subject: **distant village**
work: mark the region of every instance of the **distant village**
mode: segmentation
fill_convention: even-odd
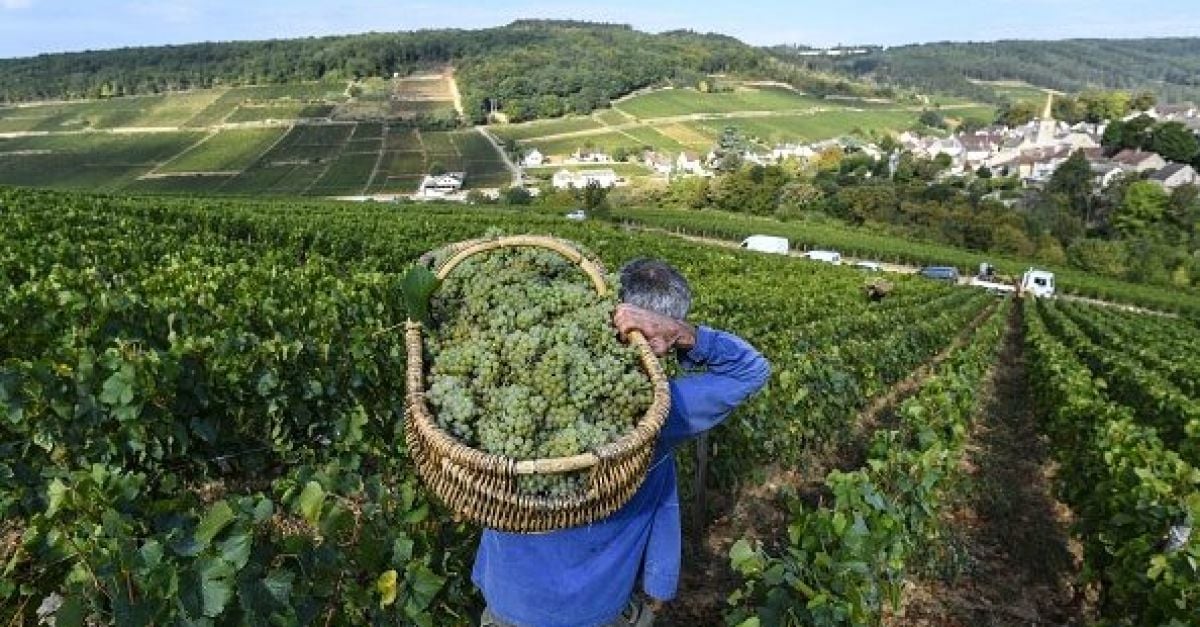
[[[1080,123],[1072,125],[1053,119],[1051,95],[1040,117],[1018,127],[995,125],[946,137],[904,132],[897,139],[900,149],[887,153],[877,145],[851,136],[804,144],[777,145],[768,151],[746,150],[739,155],[743,163],[762,165],[778,164],[790,159],[803,162],[818,158],[823,152],[834,148],[865,154],[875,159],[888,159],[893,172],[903,150],[917,157],[932,159],[944,154],[950,160],[943,177],[963,176],[986,169],[996,176],[1017,176],[1024,186],[1037,187],[1048,181],[1055,170],[1077,151],[1082,151],[1091,164],[1097,187],[1108,187],[1117,176],[1135,174],[1157,183],[1169,192],[1182,185],[1200,183],[1196,170],[1189,164],[1168,162],[1155,152],[1125,149],[1107,157],[1100,143],[1107,124]],[[580,188],[592,183],[609,188],[625,182],[612,168],[581,169],[577,166],[605,165],[618,163],[611,155],[581,148],[559,162],[563,167],[551,177],[551,185],[557,189]],[[713,177],[720,157],[715,150],[706,154],[684,151],[674,155],[648,150],[634,159],[659,177],[669,180],[681,177]],[[1125,117],[1124,122],[1145,114],[1157,122],[1177,121],[1194,133],[1200,134],[1200,110],[1193,104],[1160,105],[1145,111],[1136,111]],[[553,163],[536,148],[525,153],[519,165],[529,168],[543,168]]]
[[[949,158],[949,165],[940,176],[949,177],[968,175],[985,169],[996,176],[1016,176],[1025,187],[1038,187],[1047,182],[1058,167],[1077,151],[1082,151],[1092,167],[1098,189],[1107,187],[1119,176],[1135,175],[1156,183],[1169,192],[1182,185],[1200,184],[1200,176],[1191,164],[1170,162],[1154,152],[1127,149],[1108,156],[1100,143],[1108,123],[1068,123],[1054,119],[1052,112],[1052,96],[1048,96],[1042,115],[1017,128],[998,124],[945,137],[908,131],[897,136],[898,149],[887,152],[878,145],[852,136],[814,142],[777,145],[769,150],[746,149],[738,155],[742,164],[776,165],[788,160],[807,162],[818,158],[826,151],[836,149],[864,154],[874,159],[887,159],[893,173],[903,151],[920,158]],[[704,154],[688,151],[671,154],[649,150],[620,161],[601,151],[579,148],[569,156],[553,159],[534,148],[524,153],[518,163],[526,189],[536,196],[541,180],[526,176],[523,169],[561,166],[548,180],[554,189],[581,189],[593,184],[608,189],[629,182],[611,166],[618,163],[638,162],[661,180],[716,176],[721,156],[715,149]],[[465,172],[442,172],[425,176],[413,198],[464,200]],[[1122,122],[1144,115],[1158,122],[1178,122],[1200,136],[1200,108],[1192,104],[1159,104],[1148,110],[1129,113]],[[487,196],[495,198],[499,192],[493,189]]]

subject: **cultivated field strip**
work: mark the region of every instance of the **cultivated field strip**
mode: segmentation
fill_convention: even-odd
[[[1168,432],[1177,434],[1182,425],[1144,416],[1149,406],[1130,404],[1136,400],[1113,388],[1121,373],[1100,379],[1093,368],[1123,365],[1089,348],[1084,337],[1073,331],[1053,305],[1039,303],[1025,314],[1031,380],[1042,422],[1060,466],[1056,479],[1062,485],[1062,498],[1072,507],[1076,519],[1075,530],[1083,544],[1085,582],[1098,590],[1098,612],[1103,619],[1130,624],[1191,625],[1200,609],[1200,540],[1192,530],[1200,515],[1200,471],[1178,451]]]

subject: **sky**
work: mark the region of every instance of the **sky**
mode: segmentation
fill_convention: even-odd
[[[643,0],[402,1],[397,0],[0,0],[0,58],[29,56],[41,53],[203,41],[262,39],[451,27],[473,29],[501,25],[520,18],[553,18],[624,23],[649,33],[682,28],[731,35],[753,45],[802,44],[818,46],[866,43],[888,45],[934,41],[978,41],[1019,38],[1200,36],[1200,11],[1193,0],[771,0],[767,1]]]

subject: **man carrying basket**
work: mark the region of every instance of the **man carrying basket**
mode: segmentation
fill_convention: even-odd
[[[686,370],[704,369],[702,373],[685,375],[670,382],[671,409],[661,431],[647,477],[630,501],[612,515],[591,524],[538,534],[507,533],[491,529],[484,530],[474,565],[473,580],[488,601],[481,625],[499,627],[594,627],[651,625],[655,606],[674,597],[678,584],[682,543],[677,480],[673,452],[677,445],[720,424],[732,410],[767,383],[769,362],[745,341],[731,334],[684,322],[692,301],[688,282],[671,266],[658,260],[638,259],[621,268],[620,304],[614,314],[614,325],[621,337],[638,330],[659,358],[675,350]],[[649,602],[642,602],[634,589],[638,581]]]

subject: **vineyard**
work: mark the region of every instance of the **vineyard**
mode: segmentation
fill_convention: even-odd
[[[554,215],[470,207],[377,208],[322,202],[130,198],[0,188],[0,545],[0,624],[33,624],[50,612],[57,624],[471,625],[483,604],[468,578],[478,530],[453,521],[418,483],[402,437],[404,372],[400,278],[421,252],[493,230],[554,235],[580,242],[612,269],[633,257],[658,256],[679,268],[695,290],[694,320],[740,334],[773,364],[770,384],[712,434],[705,451],[687,447],[676,455],[681,477],[694,477],[697,458],[707,458],[705,484],[684,479],[684,497],[709,496],[714,508],[684,532],[711,547],[685,558],[684,571],[724,572],[707,602],[687,580],[666,618],[667,624],[868,624],[895,620],[911,581],[927,576],[928,553],[948,538],[949,512],[970,488],[956,472],[984,415],[979,394],[1005,345],[1026,351],[1039,419],[1059,467],[1060,498],[1077,514],[1073,532],[1086,549],[1078,586],[1095,591],[1095,617],[1147,624],[1188,624],[1200,607],[1200,539],[1179,536],[1200,514],[1200,403],[1196,395],[1200,330],[1179,319],[1149,318],[1073,304],[1015,302],[912,277],[896,278],[893,293],[878,303],[863,297],[864,277],[854,270],[714,247],[613,225],[569,223]],[[752,501],[762,514],[738,527],[715,520]],[[357,130],[335,138],[339,145],[386,144],[388,136]],[[285,138],[271,150],[296,155],[324,144]],[[473,149],[444,134],[465,161]]]

